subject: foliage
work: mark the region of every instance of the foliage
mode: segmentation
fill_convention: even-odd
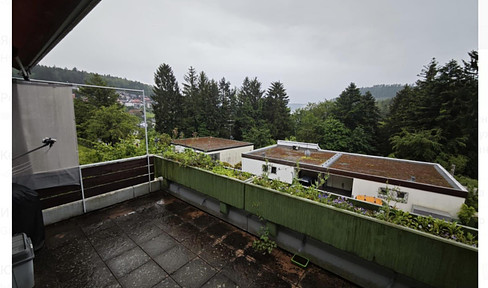
[[[458,182],[464,186],[470,187],[469,186],[473,187],[478,188],[478,181],[477,179],[473,179],[466,176],[459,175],[455,175],[455,177]]]
[[[391,143],[395,157],[406,159],[421,160],[431,162],[435,161],[438,154],[442,151],[442,147],[440,143],[441,139],[441,129],[425,130],[411,133],[404,129],[399,135],[396,135],[391,138]]]
[[[288,107],[289,99],[285,89],[283,83],[278,81],[276,82],[272,82],[266,93],[266,96],[263,101],[263,118],[266,122],[269,128],[271,134],[271,138],[276,140],[283,139],[288,136],[291,132],[291,125],[290,110]]]
[[[182,124],[182,117],[181,108],[183,103],[183,99],[179,90],[178,84],[171,68],[168,64],[161,64],[158,68],[154,75],[155,84],[153,88],[153,94],[151,98],[153,101],[153,111],[155,115],[156,125],[156,131],[169,134],[174,128],[181,128]]]
[[[466,244],[477,247],[478,243],[477,236],[470,233],[466,233],[456,222],[449,222],[442,220],[429,217],[414,215],[391,206],[390,203],[394,198],[395,188],[387,188],[387,200],[381,208],[377,209],[365,209],[361,201],[348,198],[320,190],[328,176],[320,174],[317,180],[309,187],[302,186],[296,176],[293,180],[292,185],[278,180],[269,178],[269,173],[264,172],[262,177],[252,177],[252,183],[267,188],[299,197],[304,198],[349,211],[407,227]],[[220,161],[213,161],[210,156],[187,149],[182,153],[177,153],[169,148],[163,155],[164,158],[175,160],[185,166],[190,166],[202,168],[218,174],[224,175],[242,180],[249,179],[252,175],[238,170],[226,168]],[[270,247],[269,232],[263,231],[261,240],[257,240],[256,245],[263,249]],[[463,208],[468,209],[469,213],[473,212],[471,208]],[[297,170],[301,169],[297,162]]]
[[[190,149],[186,149],[181,153],[176,152],[172,149],[168,149],[161,155],[165,158],[173,160],[179,162],[181,165],[186,166],[196,167],[208,170],[220,175],[235,178],[241,180],[245,180],[251,178],[252,174],[234,168],[230,168],[222,162],[217,160],[212,160],[210,156],[203,153],[199,153],[194,151]]]
[[[300,197],[305,198],[325,204],[389,222],[432,234],[449,239],[477,247],[478,243],[477,236],[467,233],[458,226],[456,222],[449,222],[431,217],[417,216],[390,206],[391,196],[395,189],[389,189],[389,196],[387,200],[381,208],[377,210],[372,210],[361,207],[358,201],[319,190],[321,180],[311,187],[305,187],[299,184],[298,180],[294,179],[293,183],[289,184],[275,180],[271,180],[264,175],[261,177],[255,177],[252,183],[268,188]]]
[[[123,107],[117,104],[114,105],[107,107],[102,106],[100,109],[96,110],[91,118],[84,124],[86,128],[85,130],[88,140],[95,142],[98,141],[112,145],[118,142],[122,139],[126,139],[130,136],[135,135],[142,131],[138,127],[139,119],[135,116],[129,114],[124,111]]]
[[[462,224],[467,225],[469,224],[474,215],[475,215],[476,211],[474,207],[471,207],[463,203],[460,210],[458,214],[458,217]]]
[[[81,165],[126,158],[145,155],[146,153],[145,142],[144,138],[140,138],[135,135],[131,135],[121,139],[116,144],[109,144],[98,141],[92,141],[78,137],[78,144],[79,161]],[[161,155],[169,148],[171,140],[170,136],[166,134],[159,134],[153,130],[148,130],[148,137],[149,153]]]
[[[277,246],[276,242],[271,239],[269,234],[269,230],[268,227],[264,226],[260,228],[260,235],[259,240],[255,240],[252,245],[252,248],[261,253],[264,255],[272,253],[273,249],[277,247]]]
[[[84,82],[95,74],[93,73],[79,70],[75,67],[71,69],[66,68],[62,68],[54,66],[53,67],[41,65],[37,65],[32,69],[31,78],[33,79],[48,80],[60,82],[79,83],[86,83]],[[147,96],[151,95],[152,91],[152,87],[149,85],[143,83],[109,75],[101,75],[101,78],[105,81],[108,86],[141,90],[145,90],[145,95]]]
[[[403,87],[403,85],[399,84],[392,84],[390,85],[383,84],[379,85],[374,85],[371,87],[363,87],[359,88],[360,92],[364,95],[366,92],[370,92],[374,97],[374,98],[380,100],[378,99],[384,100],[394,98],[398,91],[400,91]]]
[[[79,160],[81,165],[85,164],[101,162],[114,160],[127,158],[132,157],[146,155],[145,145],[141,144],[141,140],[132,135],[126,138],[120,140],[113,145],[101,142],[91,142],[92,149],[85,146],[78,146],[83,148],[79,149]]]
[[[406,86],[393,98],[390,108],[390,114],[385,118],[384,135],[390,135],[392,147],[401,142],[405,143],[409,142],[412,149],[403,150],[401,157],[395,151],[395,156],[424,161],[436,161],[450,171],[452,163],[456,165],[456,173],[465,175],[477,179],[478,155],[478,113],[478,83],[477,52],[473,51],[468,54],[471,58],[470,62],[463,61],[463,68],[453,59],[441,67],[434,58],[420,73],[420,78],[414,86]],[[427,153],[419,153],[420,149],[426,146]],[[416,150],[415,146],[420,146]]]
[[[254,144],[254,148],[259,148],[275,144],[271,137],[272,137],[270,132],[266,125],[263,125],[259,127],[253,127],[248,131],[243,133],[243,140]]]
[[[118,95],[113,89],[100,88],[88,87],[84,86],[78,89],[78,93],[82,99],[91,105],[95,108],[108,107],[113,105],[117,103]],[[87,79],[85,84],[89,85],[100,86],[107,86],[106,81],[98,74],[93,74]]]

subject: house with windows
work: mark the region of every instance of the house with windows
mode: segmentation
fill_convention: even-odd
[[[289,183],[296,177],[304,185],[311,185],[320,177],[325,177],[325,183],[319,188],[325,191],[353,198],[378,204],[385,202],[402,210],[421,215],[431,215],[436,218],[449,219],[457,218],[457,214],[467,195],[467,190],[450,174],[440,164],[408,160],[324,150],[316,144],[279,140],[277,144],[242,154],[242,170],[257,175],[267,173],[269,178]]]
[[[205,153],[215,160],[219,160],[234,165],[242,161],[241,154],[252,151],[254,147],[252,143],[213,137],[193,137],[195,138],[176,139],[171,142],[177,152],[182,152],[186,149],[191,149],[196,152]]]

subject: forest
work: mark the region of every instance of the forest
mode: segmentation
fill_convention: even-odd
[[[47,80],[61,82],[78,83],[83,84],[96,74],[80,70],[79,71],[76,67],[71,69],[58,67],[54,66],[52,67],[41,65],[36,65],[31,72],[30,79]],[[109,75],[101,75],[107,86],[143,90],[145,91],[145,95],[150,95],[152,92],[152,86],[143,83]],[[12,77],[21,77],[18,70],[12,68]]]

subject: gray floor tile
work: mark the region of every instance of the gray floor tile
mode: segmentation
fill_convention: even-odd
[[[152,287],[155,288],[181,288],[181,286],[176,283],[171,277],[168,277],[161,282],[154,286]]]
[[[199,256],[207,262],[213,267],[219,269],[230,263],[235,257],[235,250],[232,249],[220,243],[215,245],[209,249],[203,250]]]
[[[115,277],[105,265],[102,261],[99,265],[90,270],[84,270],[82,274],[63,283],[63,287],[78,288],[87,288],[104,287],[112,285],[118,285]]]
[[[175,272],[172,277],[177,283],[183,287],[190,287],[190,288],[202,286],[205,283],[214,275],[215,275],[217,271],[198,257]]]
[[[140,266],[150,260],[150,258],[140,247],[136,247],[123,253],[107,261],[107,265],[117,278],[119,278],[127,274]]]
[[[163,233],[163,231],[159,228],[151,223],[146,223],[141,225],[141,224],[133,229],[126,231],[126,232],[131,239],[138,244],[144,243],[145,242]]]
[[[91,242],[104,261],[115,257],[126,251],[127,251],[135,247],[136,245],[119,227],[115,226],[110,228],[106,229],[89,236]]]
[[[246,257],[238,257],[232,262],[228,265],[223,268],[222,271],[223,274],[230,279],[235,283],[241,287],[253,287],[254,281],[256,279],[263,269],[263,267],[251,261]]]
[[[196,255],[182,245],[178,243],[177,245],[160,255],[155,257],[154,260],[169,274],[171,274],[196,257]]]
[[[176,245],[177,242],[175,240],[165,233],[164,233],[150,240],[145,242],[140,245],[143,250],[151,257],[155,257],[161,254]]]
[[[206,283],[201,287],[204,288],[229,288],[240,287],[236,284],[230,279],[223,274],[223,273],[220,272],[214,276]]]
[[[167,275],[154,261],[150,261],[131,272],[127,275],[123,277],[119,280],[124,288],[149,288],[157,284],[163,280]]]

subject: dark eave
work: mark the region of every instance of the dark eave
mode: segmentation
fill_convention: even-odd
[[[23,69],[28,72],[38,63],[101,1],[99,0],[17,0],[12,2],[12,67],[21,70]]]

